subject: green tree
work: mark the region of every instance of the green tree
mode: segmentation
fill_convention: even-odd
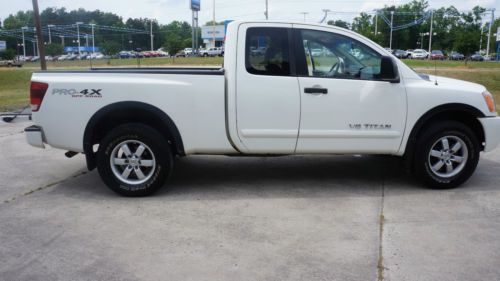
[[[192,30],[190,25],[186,22],[174,21],[167,25],[162,28],[161,32],[165,33],[165,40],[163,46],[169,53],[173,55],[184,48],[191,47],[192,43],[192,39],[191,34]]]
[[[121,49],[121,45],[118,43],[114,41],[106,41],[101,44],[102,48],[101,49],[102,53],[103,53],[110,56],[113,55],[117,54]]]
[[[350,28],[350,24],[348,22],[341,20],[331,20],[326,23],[329,25],[331,25],[343,28],[348,29]]]
[[[13,60],[15,58],[16,54],[16,52],[12,49],[6,49],[5,51],[1,51],[0,54],[0,59],[5,60]]]
[[[61,55],[64,51],[64,49],[62,45],[55,43],[51,43],[53,44],[47,44],[45,47],[45,51],[46,55],[53,56]]]

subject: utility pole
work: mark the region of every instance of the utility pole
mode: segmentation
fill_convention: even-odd
[[[64,36],[60,36],[61,40],[62,46],[65,47],[65,42],[64,38],[66,38]]]
[[[213,46],[214,47],[216,47],[216,43],[215,28],[215,20],[216,22],[215,16],[216,18],[215,11],[215,0],[213,0],[213,15],[212,30],[213,28],[212,32]]]
[[[375,36],[377,35],[378,29],[378,10],[376,10],[375,17]]]
[[[52,44],[51,31],[51,27],[55,27],[55,25],[49,24],[51,25],[47,25],[48,29],[49,40],[49,44]]]
[[[390,34],[390,44],[389,49],[393,50],[392,49],[392,45],[393,29],[393,21],[394,11],[391,11],[391,19]]]
[[[22,34],[23,50],[23,57],[26,58],[26,54],[25,39],[25,35],[24,31],[28,29],[28,27],[24,26],[26,27],[22,27],[21,30],[22,30]]]
[[[34,18],[36,30],[37,38],[38,50],[38,54],[40,58],[41,71],[42,70],[46,70],[47,68],[45,58],[44,42],[43,37],[40,19],[38,3],[38,0],[33,0],[33,8]]]
[[[430,56],[432,49],[431,51],[432,44],[433,28],[433,20],[434,10],[431,10],[431,20],[429,36],[429,46],[428,53],[429,53],[428,57],[429,61],[431,58],[431,54]]]
[[[151,51],[154,51],[154,44],[153,40],[154,42],[153,37],[154,39],[153,30],[153,19],[151,19],[150,26],[150,33],[151,47]]]
[[[303,14],[304,22],[306,22],[306,14],[307,16],[308,12],[302,12],[299,14]]]
[[[268,0],[265,1],[266,6],[265,17],[266,15],[266,20],[270,19],[269,18],[268,4]]]
[[[486,55],[489,56],[490,46],[490,40],[491,34],[492,24],[494,20],[494,16],[495,8],[491,9],[491,19],[489,23],[489,29],[488,33],[487,46]]]

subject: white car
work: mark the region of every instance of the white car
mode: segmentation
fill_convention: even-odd
[[[414,59],[423,59],[428,58],[429,55],[428,52],[422,49],[415,49],[411,54],[411,58]]]
[[[221,47],[212,47],[207,50],[207,55],[210,56],[214,57],[217,56],[223,56],[223,48]]]
[[[33,73],[30,94],[34,125],[25,129],[28,143],[42,149],[46,145],[66,150],[68,158],[79,152],[85,154],[89,170],[97,168],[102,179],[115,192],[128,196],[142,196],[150,194],[162,187],[173,169],[176,158],[202,154],[223,155],[360,154],[382,154],[400,156],[423,183],[436,188],[450,188],[460,185],[470,177],[478,164],[480,152],[493,150],[500,143],[500,119],[497,114],[493,97],[484,86],[454,79],[424,75],[417,73],[372,41],[352,31],[331,26],[300,23],[261,21],[234,21],[228,25],[226,45],[227,54],[222,68],[128,68],[61,71],[41,71]],[[331,55],[318,57],[308,45],[330,50]],[[251,52],[264,47],[264,53]]]

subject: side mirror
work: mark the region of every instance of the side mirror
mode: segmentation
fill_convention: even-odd
[[[383,56],[381,59],[380,79],[387,82],[394,83],[398,83],[400,82],[399,71],[398,72],[397,62],[390,56]]]

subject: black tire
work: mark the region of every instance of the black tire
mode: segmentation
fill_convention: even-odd
[[[155,192],[162,187],[165,181],[172,171],[173,167],[173,156],[167,140],[156,130],[146,125],[138,123],[129,123],[119,126],[110,131],[101,141],[99,147],[97,154],[97,168],[102,179],[109,188],[119,194],[124,196],[133,197],[147,196]],[[123,158],[119,158],[129,164],[115,165],[111,164],[111,157],[116,157],[120,151]],[[136,181],[132,183],[123,181],[117,174],[125,171],[126,168],[130,170],[125,180]],[[136,144],[136,147],[130,147],[131,157],[129,158],[121,147],[127,143],[127,147]],[[154,163],[149,167],[141,167],[141,160],[144,164],[146,157],[150,163]],[[139,155],[138,150],[138,146],[143,144],[147,148]],[[136,170],[141,169],[143,183]],[[132,164],[132,154],[135,160]],[[139,159],[135,158],[138,153]]]
[[[416,177],[423,183],[430,188],[443,189],[453,188],[458,186],[468,180],[475,170],[479,160],[480,148],[480,144],[476,135],[470,128],[462,123],[455,121],[447,120],[431,125],[418,137],[415,151],[414,164],[414,169]],[[436,150],[438,146],[445,147],[442,140],[447,137],[446,143],[449,148],[448,151],[452,152],[456,144],[460,142],[460,148],[465,144],[466,151],[461,148],[456,151],[457,156],[450,156],[446,153],[447,149]],[[442,152],[441,157],[431,156],[431,150]],[[464,164],[458,163],[456,157],[465,159]],[[448,173],[447,169],[451,163],[453,171]],[[441,167],[436,171],[436,167]],[[442,162],[438,166],[438,162]],[[434,168],[431,167],[432,162]]]

